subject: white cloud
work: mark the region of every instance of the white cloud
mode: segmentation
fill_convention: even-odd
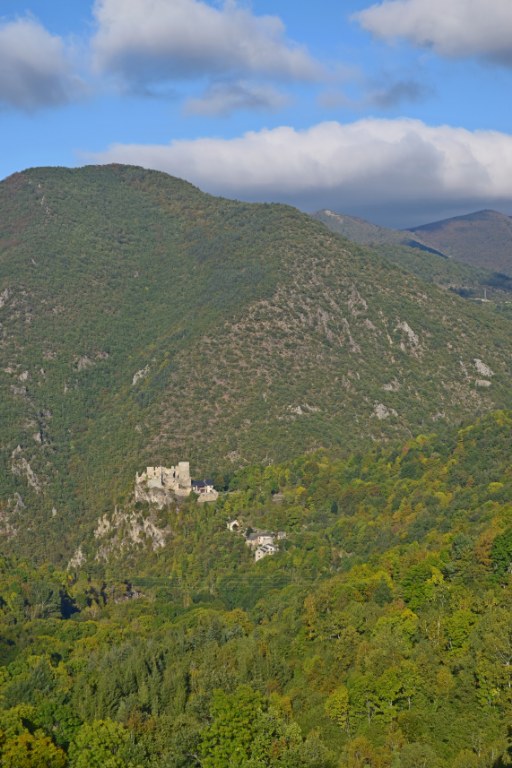
[[[228,0],[219,8],[198,0],[96,0],[94,11],[98,26],[97,32],[92,42],[95,64],[99,71],[114,73],[135,86],[170,79],[228,76],[236,77],[263,76],[287,80],[315,80],[321,76],[321,66],[310,57],[305,49],[287,40],[281,19],[274,16],[254,16],[247,8],[239,6],[235,0]]]
[[[421,217],[453,209],[512,205],[512,136],[492,131],[471,131],[447,126],[431,127],[418,120],[402,119],[392,120],[364,119],[346,126],[337,122],[320,123],[303,132],[287,127],[251,132],[235,139],[215,139],[179,140],[163,146],[115,145],[91,159],[101,163],[113,162],[128,163],[161,170],[189,180],[208,192],[249,200],[272,200],[286,202],[311,210],[323,207],[381,219],[393,213],[403,226],[420,222]]]
[[[237,110],[269,110],[274,111],[281,108],[287,103],[287,99],[272,87],[268,86],[259,86],[243,82],[220,82],[212,84],[200,98],[188,100],[185,109],[188,114],[226,116]]]
[[[508,0],[386,0],[354,15],[363,27],[375,35],[384,39],[403,38],[420,47],[430,47],[443,56],[452,57],[478,56],[512,67],[512,2]]]
[[[67,74],[70,67],[64,43],[61,38],[52,35],[34,19],[28,17],[0,24],[0,106],[28,111],[32,111],[49,106],[56,106],[70,101],[83,91],[83,85],[77,78]]]

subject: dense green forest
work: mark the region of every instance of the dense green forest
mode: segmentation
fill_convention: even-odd
[[[235,473],[216,504],[201,506],[191,499],[161,511],[173,534],[165,547],[154,552],[142,544],[102,564],[92,560],[76,571],[61,571],[48,562],[37,567],[17,558],[3,558],[0,575],[0,749],[4,768],[189,768],[264,768],[500,768],[511,763],[512,667],[512,465],[510,461],[511,413],[499,411],[449,433],[423,435],[341,458],[331,451],[315,451],[281,464],[253,465]],[[244,528],[286,531],[278,553],[256,563],[242,536],[227,529],[227,522],[236,517]]]

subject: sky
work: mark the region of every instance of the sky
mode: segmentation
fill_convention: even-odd
[[[512,0],[333,0],[251,0],[0,0],[0,178],[32,166],[72,166],[116,162],[140,165],[182,177],[210,193],[243,200],[285,202],[310,212],[324,208],[394,227],[408,227],[488,207],[512,215]]]

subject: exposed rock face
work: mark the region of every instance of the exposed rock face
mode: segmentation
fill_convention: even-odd
[[[171,532],[169,528],[160,528],[151,515],[147,517],[134,511],[126,511],[115,509],[111,516],[105,515],[98,519],[94,535],[100,546],[97,551],[96,560],[108,560],[110,555],[121,554],[131,548],[144,545],[149,545],[153,551],[164,547]]]
[[[172,491],[156,488],[147,488],[142,485],[136,484],[135,489],[135,501],[155,505],[160,510],[164,507],[170,504],[175,500],[175,496]]]
[[[137,386],[138,382],[145,378],[148,374],[150,369],[149,365],[146,365],[145,367],[139,370],[133,375],[132,380],[132,386]]]
[[[30,466],[30,464],[22,454],[22,449],[20,445],[11,453],[11,469],[12,473],[25,479],[29,486],[34,489],[38,494],[41,490],[41,482]]]
[[[398,416],[397,412],[393,409],[388,407],[381,403],[377,403],[374,408],[374,413],[376,417],[380,420],[386,419],[392,416]]]
[[[69,561],[67,568],[69,570],[77,570],[86,562],[86,558],[80,545],[75,551],[72,557]]]
[[[478,358],[475,357],[474,364],[478,373],[485,377],[491,377],[495,375],[491,368]]]

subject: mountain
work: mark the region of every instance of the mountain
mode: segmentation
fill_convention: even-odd
[[[337,213],[327,209],[324,209],[313,214],[313,218],[321,221],[327,225],[332,231],[337,232],[352,241],[365,245],[398,245],[407,246],[434,253],[441,256],[446,256],[442,251],[431,248],[419,237],[412,237],[409,231],[397,230],[380,226],[360,218]]]
[[[432,248],[441,250],[453,259],[482,268],[512,276],[512,218],[496,211],[484,210],[463,216],[456,217],[412,228],[408,231]]]
[[[127,166],[93,166],[80,169],[40,168],[17,174],[0,183],[0,413],[1,425],[0,520],[5,548],[64,562],[97,526],[98,517],[132,506],[134,474],[149,465],[170,465],[188,459],[195,477],[213,475],[221,486],[236,468],[257,461],[272,463],[324,445],[342,452],[361,445],[427,431],[494,408],[511,406],[512,338],[510,322],[493,307],[466,302],[334,234],[298,210],[282,205],[256,205],[215,198],[185,182],[160,173]]]
[[[362,219],[341,214],[328,210],[322,210],[312,215],[315,219],[323,222],[330,230],[339,234],[351,241],[371,248],[379,254],[416,275],[422,279],[453,290],[466,297],[475,298],[491,297],[495,300],[508,300],[508,295],[512,289],[512,280],[503,274],[494,272],[492,263],[487,263],[484,250],[481,256],[481,264],[477,259],[473,263],[452,253],[448,244],[441,236],[438,241],[430,238],[428,227],[436,227],[428,224],[425,235],[421,227],[414,230],[397,230],[379,226]]]

